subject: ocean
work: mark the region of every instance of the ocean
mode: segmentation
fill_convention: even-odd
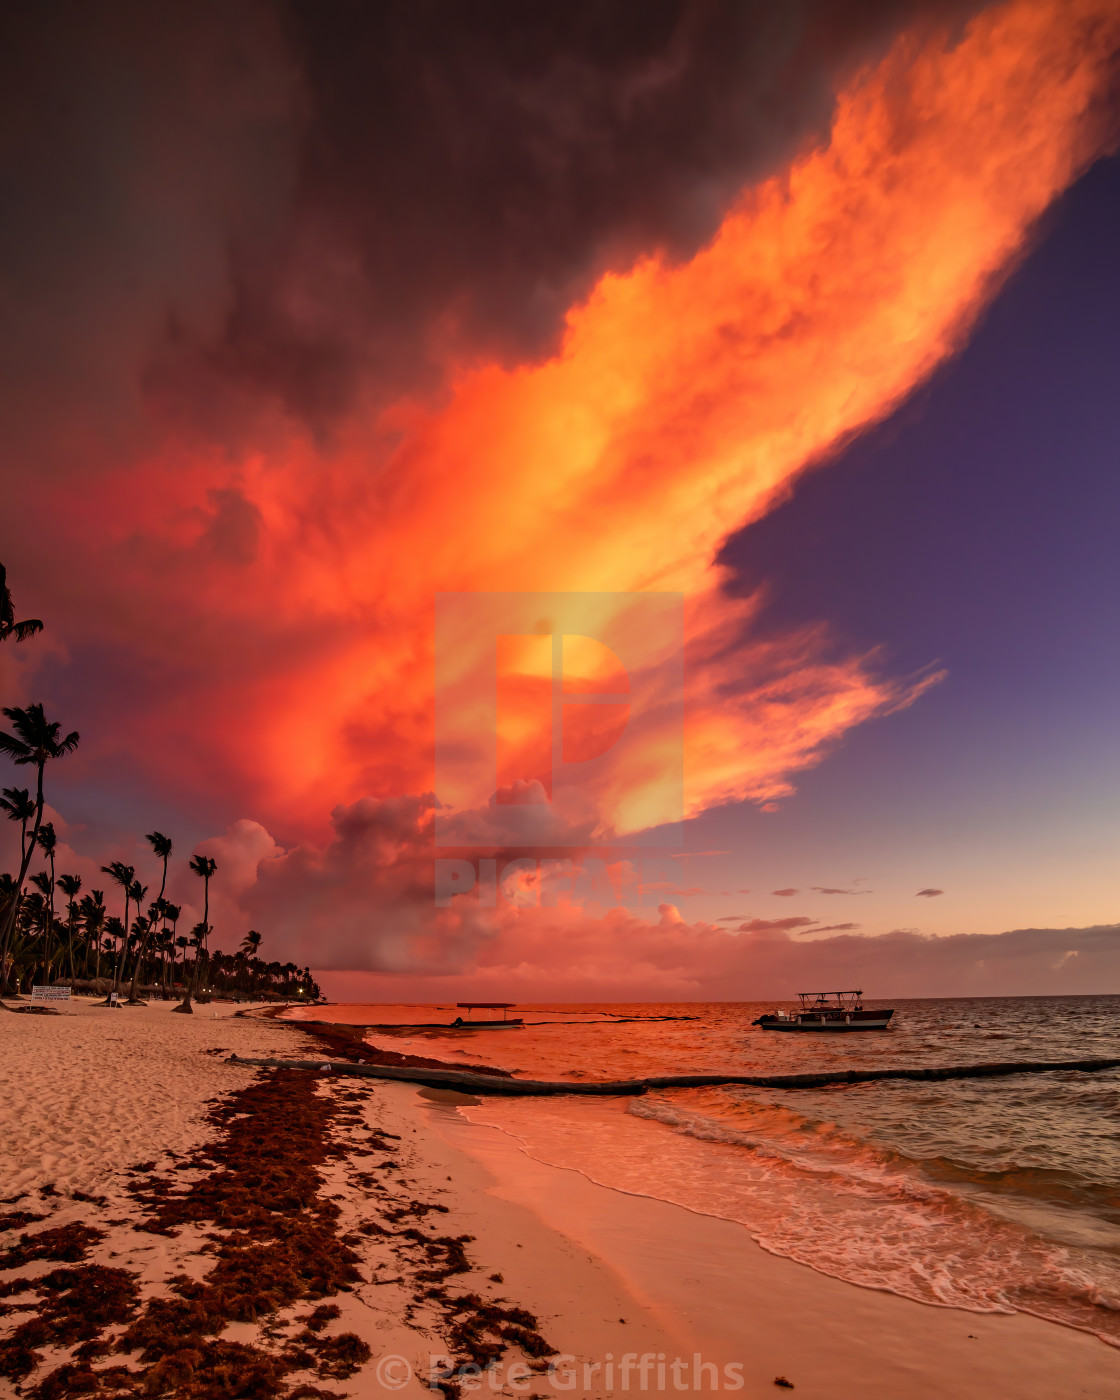
[[[886,1290],[926,1303],[978,1311],[1023,1311],[1090,1332],[1120,1347],[1120,1070],[938,1082],[888,1081],[823,1089],[772,1091],[740,1086],[655,1091],[630,1099],[565,1098],[492,1099],[457,1110],[472,1122],[512,1136],[534,1159],[578,1171],[602,1185],[740,1223],[764,1249],[861,1286]],[[473,1032],[369,1031],[369,1041],[403,1052],[504,1068],[530,1077],[577,1080],[694,1073],[787,1073],[854,1068],[963,1064],[994,1060],[1054,1060],[1120,1056],[1120,996],[899,1000],[890,1031],[842,1035],[775,1034],[750,1023],[780,1002],[518,1006],[527,1024],[521,1029]],[[291,1014],[352,1023],[450,1021],[459,1012],[447,1005],[335,1005]]]

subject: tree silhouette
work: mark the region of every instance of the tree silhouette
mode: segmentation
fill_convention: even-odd
[[[159,894],[149,913],[149,935],[155,931],[155,921],[158,917],[161,922],[160,932],[161,936],[166,934],[166,908],[164,896],[166,890],[168,861],[173,850],[173,841],[157,830],[147,834],[145,838],[151,846],[155,854],[162,862],[162,876]],[[137,979],[139,975],[144,948],[142,947],[134,972],[129,994],[129,1004],[136,1004]]]
[[[135,867],[125,865],[119,861],[114,861],[102,868],[102,873],[109,875],[111,879],[123,889],[125,897],[124,916],[121,926],[123,934],[121,946],[115,964],[114,977],[112,990],[103,1005],[112,1005],[112,992],[119,993],[123,964],[127,949],[128,914],[135,877]]]
[[[133,972],[127,1004],[139,1004],[136,995],[138,977],[154,922],[151,911],[146,919],[139,916],[140,907],[148,889],[137,880],[133,884],[130,892],[139,917],[134,922],[132,932],[139,935],[139,942],[133,968]]]
[[[21,861],[26,848],[27,824],[34,819],[35,806],[28,789],[5,788],[0,799],[0,808],[7,816],[9,820],[21,822]]]
[[[44,981],[49,983],[49,965],[54,923],[55,858],[57,847],[57,837],[53,823],[46,822],[41,825],[37,835],[37,844],[46,856],[49,864],[49,876],[48,887],[43,891],[48,900],[48,917],[45,928],[45,938],[43,956]]]
[[[0,753],[4,753],[18,766],[36,766],[36,790],[34,822],[30,840],[23,852],[15,897],[6,910],[0,942],[0,990],[6,986],[9,947],[29,864],[36,845],[44,809],[44,771],[47,763],[74,751],[79,744],[79,733],[74,731],[63,737],[60,722],[46,720],[42,704],[33,704],[25,708],[7,707],[2,711],[12,725],[14,733],[0,731]]]
[[[101,937],[105,926],[106,912],[103,892],[94,889],[90,894],[83,897],[79,906],[79,912],[86,938],[86,971],[88,972],[89,951],[94,951],[95,955],[94,977],[99,980],[101,947]]]
[[[76,900],[82,886],[81,876],[66,874],[60,874],[56,883],[67,899],[67,940],[70,975],[72,981],[75,975],[73,942],[75,917],[77,912]]]
[[[206,939],[210,930],[208,922],[208,896],[209,882],[217,868],[216,859],[197,854],[190,859],[190,870],[204,880],[204,918],[196,928],[198,939],[194,971],[191,983],[182,1002],[173,1011],[185,1014],[193,1014],[192,995],[197,993],[199,979]]]
[[[37,618],[16,622],[12,597],[6,581],[6,568],[0,563],[0,642],[14,639],[17,643],[25,641],[33,635],[43,630],[43,622]]]
[[[166,922],[172,926],[167,941],[170,954],[170,984],[173,991],[174,985],[175,961],[175,948],[180,945],[180,940],[176,937],[177,923],[181,913],[181,907],[164,900],[164,914]]]

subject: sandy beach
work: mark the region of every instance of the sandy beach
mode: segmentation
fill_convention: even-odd
[[[465,1121],[453,1095],[403,1084],[293,1071],[259,1071],[225,1057],[328,1056],[305,1031],[226,1006],[199,1006],[194,1017],[172,1015],[168,1003],[112,1012],[78,1001],[54,1016],[0,1015],[6,1123],[1,1149],[6,1257],[0,1264],[6,1393],[47,1397],[81,1393],[286,1396],[424,1394],[441,1379],[446,1393],[600,1396],[630,1391],[774,1393],[779,1376],[810,1397],[1111,1397],[1120,1385],[1120,1354],[1096,1338],[1021,1314],[1005,1316],[931,1307],[841,1282],[762,1251],[740,1226],[613,1190],[529,1158],[510,1135]],[[65,1304],[90,1268],[119,1288],[117,1311],[76,1321]],[[272,1143],[266,1168],[253,1153]]]

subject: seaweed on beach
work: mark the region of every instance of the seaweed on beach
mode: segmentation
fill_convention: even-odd
[[[33,1235],[23,1234],[16,1245],[10,1247],[0,1255],[0,1269],[22,1268],[31,1262],[41,1260],[73,1263],[85,1258],[88,1248],[105,1237],[105,1231],[78,1223],[46,1229]]]
[[[360,1338],[340,1349],[307,1331],[315,1346],[278,1352],[212,1341],[230,1321],[262,1321],[300,1299],[316,1300],[352,1288],[361,1278],[355,1252],[342,1242],[338,1228],[339,1208],[322,1194],[320,1166],[346,1153],[347,1146],[333,1140],[331,1128],[350,1111],[304,1074],[278,1070],[210,1108],[209,1121],[223,1133],[190,1160],[194,1167],[214,1163],[210,1173],[175,1190],[159,1177],[147,1176],[131,1183],[132,1194],[151,1212],[143,1226],[161,1234],[188,1224],[213,1226],[206,1237],[217,1262],[201,1281],[181,1275],[169,1281],[173,1296],[153,1298],[118,1343],[150,1366],[144,1389],[155,1395],[173,1386],[178,1394],[204,1400],[210,1395],[277,1395],[286,1375],[311,1363],[329,1376],[359,1365]]]
[[[67,1346],[97,1338],[107,1326],[128,1321],[136,1310],[139,1290],[135,1275],[125,1270],[93,1264],[83,1264],[77,1267],[58,1269],[38,1278],[13,1280],[23,1286],[17,1291],[38,1293],[41,1300],[35,1316],[20,1325],[0,1343],[0,1375],[18,1381],[29,1374],[42,1359],[38,1349],[45,1346]]]
[[[296,1320],[303,1322],[307,1329],[314,1333],[320,1332],[331,1321],[340,1317],[341,1311],[337,1305],[320,1305],[308,1314]]]
[[[76,1394],[95,1396],[110,1394],[115,1396],[124,1391],[135,1389],[141,1379],[140,1375],[123,1366],[106,1367],[96,1371],[86,1362],[68,1362],[55,1369],[36,1385],[31,1393],[35,1400],[60,1400]]]
[[[38,1259],[67,1264],[37,1279],[16,1276],[0,1286],[0,1295],[21,1298],[10,1308],[34,1310],[0,1344],[0,1373],[21,1383],[42,1365],[44,1347],[73,1348],[69,1357],[45,1372],[28,1393],[36,1400],[66,1400],[78,1396],[175,1396],[177,1400],[342,1400],[308,1380],[347,1380],[371,1358],[369,1345],[353,1331],[330,1331],[342,1312],[329,1298],[350,1291],[363,1279],[356,1246],[386,1251],[397,1260],[396,1277],[371,1280],[405,1287],[404,1322],[434,1328],[454,1358],[451,1374],[437,1384],[448,1395],[457,1395],[462,1367],[493,1364],[513,1346],[539,1366],[554,1351],[540,1335],[532,1313],[449,1288],[450,1281],[473,1270],[466,1249],[472,1236],[432,1234],[421,1227],[430,1216],[448,1214],[442,1203],[422,1201],[360,1173],[376,1186],[377,1206],[343,1231],[339,1195],[326,1195],[324,1167],[372,1148],[391,1155],[383,1165],[399,1169],[403,1145],[396,1134],[366,1127],[363,1110],[369,1094],[284,1069],[260,1075],[253,1083],[208,1105],[213,1137],[188,1156],[157,1170],[153,1161],[136,1163],[126,1189],[144,1212],[135,1228],[170,1237],[193,1230],[192,1250],[211,1260],[202,1278],[175,1273],[153,1295],[141,1300],[138,1273],[82,1262],[106,1232],[86,1225],[61,1226],[23,1235],[7,1254],[9,1269]],[[261,1329],[257,1345],[223,1340],[220,1333],[234,1321],[257,1322]],[[12,1211],[13,1229],[37,1222]],[[109,1361],[114,1352],[128,1356],[128,1365]],[[302,1302],[313,1306],[293,1316],[289,1309]]]
[[[104,1209],[109,1204],[106,1196],[90,1194],[74,1188],[70,1193],[71,1199],[79,1202],[92,1204]]]
[[[185,1224],[202,1228],[215,1263],[201,1280],[176,1274],[162,1292],[140,1304],[138,1274],[91,1264],[51,1272],[38,1279],[14,1278],[2,1287],[7,1295],[37,1293],[38,1307],[0,1343],[0,1372],[12,1380],[23,1380],[42,1362],[42,1347],[80,1345],[72,1358],[43,1377],[33,1392],[36,1400],[139,1390],[147,1397],[173,1393],[182,1400],[268,1400],[283,1393],[290,1373],[310,1366],[320,1377],[347,1377],[368,1359],[369,1349],[356,1335],[319,1336],[338,1309],[312,1311],[300,1345],[273,1349],[220,1340],[227,1323],[271,1318],[298,1299],[314,1301],[351,1288],[360,1278],[357,1255],[339,1239],[337,1204],[323,1196],[321,1166],[349,1150],[334,1139],[332,1128],[355,1112],[304,1075],[280,1071],[212,1104],[207,1118],[218,1134],[178,1166],[202,1173],[191,1180],[155,1175],[152,1162],[139,1163],[129,1191],[148,1213],[140,1228],[173,1237]],[[69,1225],[23,1236],[3,1260],[10,1269],[37,1260],[77,1261],[105,1232],[85,1225]],[[137,1356],[138,1365],[93,1366],[112,1349]]]
[[[29,1224],[36,1223],[48,1218],[46,1215],[28,1211],[15,1211],[6,1213],[0,1213],[0,1231],[6,1231],[22,1229]]]
[[[451,1400],[459,1396],[462,1377],[478,1373],[465,1368],[491,1368],[513,1344],[534,1360],[529,1363],[533,1369],[547,1369],[543,1359],[556,1354],[556,1350],[537,1331],[537,1319],[525,1309],[485,1301],[475,1293],[453,1295],[442,1287],[427,1290],[423,1297],[438,1304],[443,1315],[449,1345],[454,1351],[450,1367],[434,1384]]]

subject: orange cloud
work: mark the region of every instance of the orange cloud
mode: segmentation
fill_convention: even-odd
[[[165,678],[117,731],[156,770],[204,789],[220,776],[255,811],[280,815],[288,829],[310,829],[335,802],[430,790],[432,597],[439,590],[679,590],[687,596],[686,813],[745,798],[769,805],[853,726],[915,700],[937,675],[890,679],[876,654],[833,658],[820,628],[764,643],[751,633],[758,602],[724,597],[714,559],[728,532],[772,509],[803,472],[889,411],[958,346],[1048,205],[1104,145],[1098,106],[1120,41],[1120,10],[1104,0],[1024,0],[981,12],[960,36],[909,33],[839,98],[829,143],[742,197],[708,248],[678,266],[652,255],[626,273],[607,275],[570,315],[560,352],[543,365],[466,367],[440,405],[403,402],[371,421],[357,413],[330,442],[312,441],[284,421],[260,430],[256,446],[201,453],[182,444],[72,491],[51,527],[88,559],[88,636],[124,641]],[[605,779],[589,821],[625,834],[657,812],[617,777]],[[646,733],[651,773],[675,716],[671,708]],[[464,668],[480,662],[464,638]]]

